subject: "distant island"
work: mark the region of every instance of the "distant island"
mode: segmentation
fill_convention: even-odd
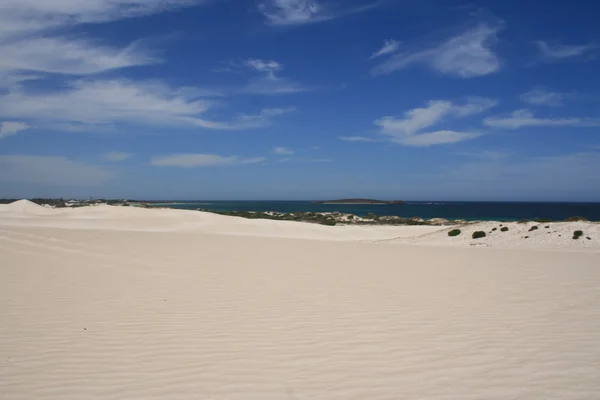
[[[382,200],[368,199],[355,198],[351,199],[340,199],[336,200],[316,201],[312,203],[319,204],[378,204],[382,205],[399,204],[404,204],[405,202],[401,200],[386,201]]]

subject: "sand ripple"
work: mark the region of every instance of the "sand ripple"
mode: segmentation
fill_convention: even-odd
[[[428,400],[509,399],[596,399],[600,390],[600,258],[599,254],[408,246],[394,244],[344,243],[183,233],[112,232],[0,227],[0,399],[146,399],[276,400],[283,399],[424,399]]]

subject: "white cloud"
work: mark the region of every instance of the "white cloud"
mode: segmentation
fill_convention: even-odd
[[[406,146],[425,147],[433,145],[448,144],[456,143],[462,141],[479,137],[481,134],[468,132],[462,132],[447,130],[441,130],[443,131],[438,131],[423,133],[416,135],[409,135],[394,137],[393,141]]]
[[[373,53],[370,59],[372,59],[380,56],[385,55],[391,54],[396,52],[399,50],[400,42],[397,41],[392,39],[385,39],[384,44],[380,49]]]
[[[276,115],[267,110],[255,116],[242,115],[227,122],[212,121],[205,114],[214,103],[205,98],[224,95],[211,90],[199,88],[172,88],[159,82],[144,82],[121,79],[79,78],[53,90],[28,90],[34,80],[38,89],[50,73],[83,76],[135,66],[152,64],[162,61],[139,40],[122,48],[70,33],[82,23],[99,23],[147,15],[199,4],[205,0],[0,0],[0,113],[0,118],[22,120],[24,124],[40,123],[40,128],[79,131],[114,128],[118,124],[127,124],[198,127],[212,129],[246,129],[267,125],[271,116]],[[272,83],[280,85],[269,90],[281,92],[299,91],[299,87],[285,80]],[[262,68],[268,74],[268,69],[277,70],[276,65],[253,63],[254,68]],[[15,131],[13,126],[4,127],[4,136]]]
[[[360,142],[371,142],[376,141],[376,139],[362,136],[341,136],[337,138],[343,141]]]
[[[277,72],[283,71],[283,65],[276,61],[272,60],[249,59],[244,62],[245,66],[262,74],[261,76],[250,79],[248,83],[241,89],[241,92],[251,94],[274,95],[298,93],[313,90],[313,88],[305,87],[301,84],[284,77],[277,76]],[[230,67],[235,68],[235,64],[231,64]]]
[[[124,152],[113,151],[113,152],[106,153],[103,158],[107,161],[112,162],[121,162],[133,157],[133,154]]]
[[[273,149],[273,153],[279,155],[293,155],[294,153],[294,151],[286,147],[276,147]]]
[[[402,118],[388,116],[378,119],[374,123],[381,128],[381,133],[388,136],[394,142],[408,146],[425,146],[454,143],[461,141],[478,137],[481,134],[474,132],[462,132],[450,130],[439,130],[427,132],[423,131],[436,125],[448,118],[462,118],[484,112],[496,105],[496,101],[491,99],[474,97],[469,99],[467,103],[460,105],[447,101],[429,101],[426,107],[414,109],[406,112]]]
[[[283,115],[294,111],[297,109],[294,107],[289,107],[287,108],[274,108],[264,109],[258,114],[254,115],[250,115],[242,114],[238,115],[236,119],[239,125],[244,126],[250,127],[257,126],[257,127],[267,125],[270,117],[274,117]]]
[[[546,106],[550,106],[555,107],[562,106],[565,98],[565,94],[559,92],[555,92],[549,91],[543,88],[536,88],[531,91],[523,94],[521,96],[522,101],[533,105]]]
[[[377,2],[359,6],[342,8],[336,7],[332,7],[332,2],[328,3],[329,7],[316,0],[265,0],[258,4],[258,10],[265,17],[268,24],[275,25],[300,25],[321,22],[331,20],[346,15],[366,11],[377,6]]]
[[[35,37],[4,44],[0,43],[0,52],[4,55],[0,60],[0,75],[4,70],[6,75],[14,71],[31,71],[47,73],[54,73],[84,75],[96,73],[128,67],[153,64],[161,60],[142,48],[141,42],[135,43],[121,49],[100,45],[93,42],[79,39],[72,39],[56,37],[52,38]]]
[[[28,124],[22,122],[14,121],[5,121],[0,123],[0,139],[4,138],[8,136],[13,135],[30,128]]]
[[[0,117],[26,119],[38,121],[49,126],[64,124],[75,126],[82,130],[103,127],[112,127],[114,123],[127,123],[139,125],[197,127],[212,129],[244,129],[260,127],[269,123],[269,118],[286,113],[287,109],[268,109],[255,116],[241,115],[229,122],[213,121],[202,117],[212,105],[211,101],[196,98],[197,94],[194,90],[173,89],[159,82],[139,82],[123,80],[81,80],[72,83],[66,90],[58,91],[29,93],[19,88],[0,96]]]
[[[559,126],[582,127],[596,127],[600,126],[600,119],[572,117],[562,118],[536,118],[533,113],[526,109],[521,109],[511,113],[509,117],[492,117],[484,119],[484,124],[489,127],[511,129],[518,129],[524,127],[555,127]]]
[[[0,62],[0,82],[6,77],[24,71],[84,75],[138,65],[145,65],[158,62],[161,60],[143,48],[141,40],[123,48],[117,48],[74,36],[69,36],[65,31],[83,23],[97,23],[147,15],[200,3],[196,0],[62,0],[58,1],[38,0],[6,0],[0,3],[0,52],[3,56]]]
[[[255,69],[257,71],[266,73],[268,77],[275,79],[275,72],[279,71],[283,69],[282,65],[275,61],[265,61],[258,59],[250,59],[246,61],[246,65],[251,68]]]
[[[18,155],[0,155],[0,182],[28,183],[61,186],[96,186],[105,184],[114,177],[113,173],[109,170],[103,167],[83,162],[71,160],[65,157]]]
[[[475,28],[469,30],[447,40],[441,44],[434,47],[395,54],[371,70],[372,75],[390,74],[395,71],[403,69],[415,64],[423,63],[442,74],[453,75],[465,78],[469,78],[491,74],[499,70],[501,66],[500,60],[490,47],[496,41],[496,34],[501,27],[481,24]]]
[[[282,78],[267,79],[265,78],[260,78],[258,79],[253,79],[245,86],[241,90],[242,93],[262,95],[278,95],[299,93],[314,90],[313,88],[304,87],[302,84]]]
[[[151,165],[167,167],[184,167],[188,168],[197,167],[222,166],[229,166],[260,163],[266,160],[264,157],[243,158],[236,156],[223,156],[211,154],[176,154],[174,155],[156,157],[151,161]]]
[[[538,41],[536,43],[542,60],[549,61],[557,61],[569,58],[583,55],[599,47],[595,44],[577,45],[573,45],[549,44],[545,41]]]

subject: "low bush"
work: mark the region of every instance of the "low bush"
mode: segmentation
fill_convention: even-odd
[[[509,230],[509,228],[507,227],[502,227],[500,230],[503,232],[505,232]]]
[[[482,238],[486,236],[486,233],[483,231],[477,231],[473,233],[472,236],[473,239],[477,239]]]
[[[448,236],[452,236],[451,237],[457,236],[461,234],[461,230],[459,229],[454,229],[448,232]]]
[[[493,231],[495,231],[499,228],[494,227],[492,230]]]
[[[571,216],[573,217],[569,217],[564,220],[566,222],[577,222],[581,221],[586,222],[589,220],[587,218],[580,216]]]
[[[544,218],[538,218],[534,219],[534,222],[541,223],[546,223],[553,222],[553,220]]]
[[[528,220],[529,219],[521,219],[523,220],[519,220],[518,223],[520,224],[524,224],[532,221]]]
[[[573,235],[575,238],[575,236],[579,237],[583,235],[583,231],[579,230],[575,230],[577,231],[574,231]]]
[[[544,227],[547,229],[551,227],[548,225]]]
[[[539,228],[538,226],[532,226],[529,230],[530,232],[536,230],[540,229]]]
[[[328,226],[334,226],[336,225],[336,221],[333,219],[326,218],[326,219],[319,221],[320,224]]]

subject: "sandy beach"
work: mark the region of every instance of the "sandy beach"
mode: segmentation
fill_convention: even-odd
[[[497,223],[487,222],[461,227],[465,234],[452,238],[446,234],[453,227],[415,226],[323,226],[291,222],[251,220],[190,211],[101,206],[75,209],[50,209],[22,201],[0,207],[0,399],[119,399],[292,400],[401,399],[453,400],[480,399],[595,399],[600,391],[600,230],[598,224],[582,222],[541,224],[538,230],[530,231],[532,224],[504,223],[510,230],[500,234]],[[490,232],[486,238],[474,240],[469,236],[475,229]],[[583,230],[583,238],[572,240],[573,230]]]

